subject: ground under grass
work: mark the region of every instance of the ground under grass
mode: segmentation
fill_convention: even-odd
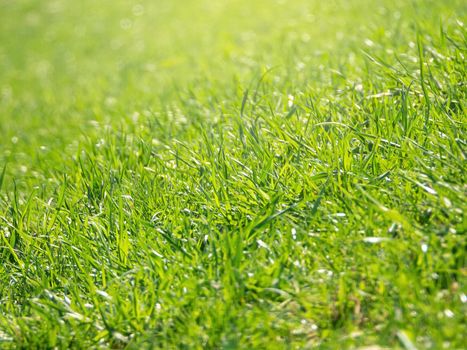
[[[2,0],[0,10],[0,348],[119,348],[254,349],[351,348],[460,349],[466,345],[466,274],[466,117],[466,6],[464,1],[381,1],[359,0],[309,1],[232,0],[214,1],[64,1]]]

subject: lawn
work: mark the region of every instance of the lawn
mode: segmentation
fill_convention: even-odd
[[[466,239],[467,63],[467,6],[464,0],[209,0],[78,0],[0,0],[0,349],[370,349],[464,349],[466,342]]]

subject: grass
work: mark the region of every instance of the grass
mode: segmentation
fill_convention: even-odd
[[[340,349],[460,349],[465,346],[466,146],[466,7],[464,1],[375,1],[364,0],[304,1],[227,0],[223,1],[64,1],[2,0],[0,8],[0,348],[105,348]]]

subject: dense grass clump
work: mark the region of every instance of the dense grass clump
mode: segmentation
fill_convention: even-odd
[[[465,347],[466,219],[466,57],[465,1],[400,1],[341,0],[327,1],[242,1],[63,1],[0,1],[0,311],[0,348],[196,348],[249,349],[356,348],[452,349]]]

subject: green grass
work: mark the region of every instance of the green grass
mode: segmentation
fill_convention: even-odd
[[[460,349],[465,347],[466,321],[466,117],[466,6],[464,1],[271,0],[71,1],[0,0],[0,321],[0,348],[115,348],[256,349],[351,348]]]

